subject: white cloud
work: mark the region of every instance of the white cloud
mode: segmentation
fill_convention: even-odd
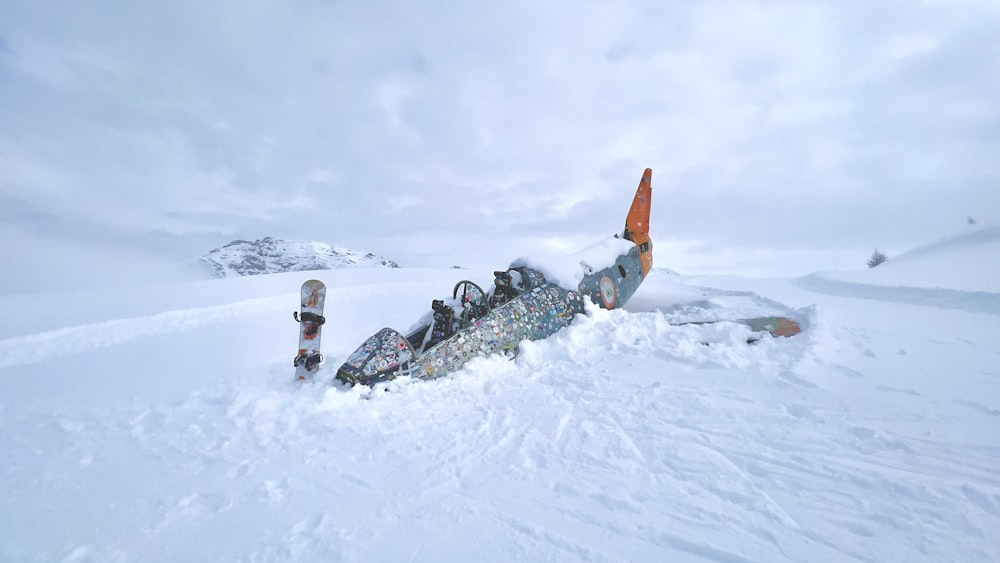
[[[993,47],[1000,28],[1000,9],[993,3],[911,3],[884,0],[856,5],[841,2],[553,3],[454,4],[405,2],[261,4],[192,2],[67,5],[57,13],[31,2],[9,6],[0,25],[0,114],[5,142],[0,143],[0,195],[18,203],[6,212],[13,222],[77,238],[92,228],[140,241],[159,232],[251,236],[276,234],[334,241],[376,228],[382,236],[446,238],[475,230],[488,238],[510,236],[574,239],[618,223],[643,167],[654,167],[654,225],[665,225],[658,235],[730,248],[746,245],[748,231],[764,246],[835,248],[864,238],[866,247],[888,238],[919,243],[957,214],[1000,208],[1000,51]]]

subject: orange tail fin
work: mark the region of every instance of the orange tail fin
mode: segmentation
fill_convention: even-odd
[[[625,225],[624,238],[632,241],[639,247],[644,276],[648,274],[652,267],[652,244],[649,234],[649,222],[652,190],[651,185],[652,169],[646,168],[639,183],[637,190],[626,219]]]

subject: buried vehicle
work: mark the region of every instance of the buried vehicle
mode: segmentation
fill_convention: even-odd
[[[548,337],[571,323],[576,314],[584,312],[584,299],[589,298],[600,307],[611,309],[623,306],[637,289],[652,267],[652,247],[648,227],[651,198],[651,170],[647,168],[643,174],[626,218],[624,232],[593,248],[586,256],[578,255],[573,266],[580,276],[552,276],[549,266],[515,262],[508,270],[495,272],[494,285],[488,292],[472,281],[462,280],[455,285],[450,299],[434,300],[425,321],[407,335],[390,328],[383,328],[363,343],[338,370],[336,378],[344,383],[370,385],[404,376],[422,379],[438,378],[459,369],[471,359],[496,353],[516,353],[520,342]]]

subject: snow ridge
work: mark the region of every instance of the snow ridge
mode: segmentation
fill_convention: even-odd
[[[981,245],[1000,245],[1000,225],[987,225],[975,229],[971,231],[920,246],[905,252],[894,258],[895,261],[919,259],[930,255],[951,249],[972,247],[977,249]]]
[[[170,311],[144,317],[118,319],[63,328],[0,340],[0,369],[17,365],[37,363],[60,356],[77,353],[89,349],[115,346],[138,338],[156,334],[186,331],[205,324],[226,322],[237,318],[273,311],[284,311],[288,306],[288,299],[284,296],[253,299],[225,305]]]
[[[813,292],[879,301],[928,306],[949,309],[954,309],[977,313],[986,313],[1000,316],[1000,293],[977,291],[968,291],[939,288],[927,288],[900,286],[889,286],[855,283],[828,278],[818,274],[812,274],[795,280],[796,285]]]
[[[315,241],[286,241],[269,237],[253,241],[236,240],[201,257],[200,261],[209,266],[217,277],[245,276],[298,271],[306,271],[361,267],[380,267],[399,268],[396,262],[372,253],[364,253]]]

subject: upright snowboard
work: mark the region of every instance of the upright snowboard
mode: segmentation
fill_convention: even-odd
[[[308,280],[301,286],[301,308],[299,312],[293,312],[293,318],[300,323],[298,353],[294,359],[293,364],[296,369],[295,380],[305,380],[318,370],[319,365],[323,358],[320,352],[321,328],[326,321],[323,315],[326,289],[324,283],[318,280]]]

